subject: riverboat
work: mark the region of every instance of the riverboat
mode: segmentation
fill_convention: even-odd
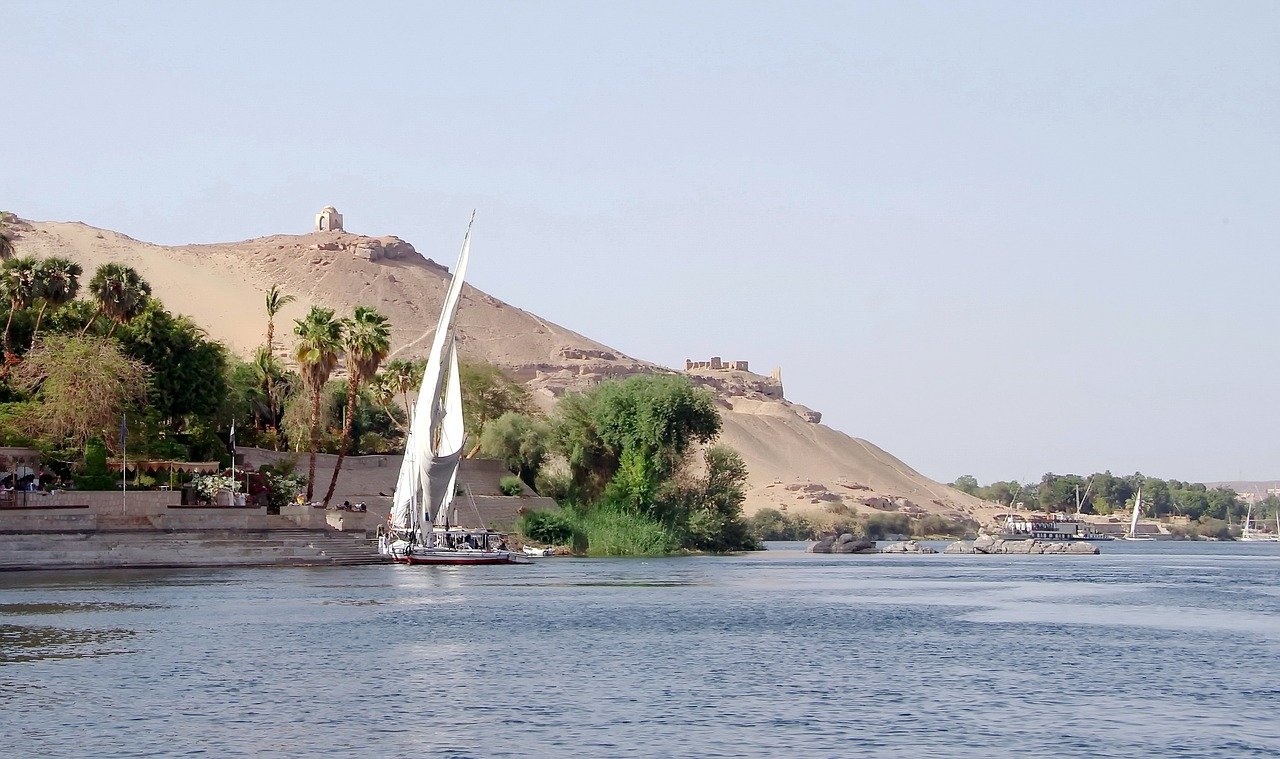
[[[1092,525],[1079,519],[1059,514],[1026,517],[1010,513],[1006,518],[1005,526],[1000,535],[1003,540],[1027,540],[1034,539],[1054,541],[1110,541],[1115,537],[1099,531]]]

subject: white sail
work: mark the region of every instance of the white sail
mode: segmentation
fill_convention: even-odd
[[[1133,511],[1129,533],[1130,537],[1136,537],[1136,530],[1139,518],[1141,507],[1141,485],[1138,490]]]
[[[398,478],[390,519],[392,528],[402,530],[416,528],[419,532],[419,541],[424,544],[433,518],[451,493],[445,493],[461,452],[463,435],[460,388],[458,384],[456,350],[452,330],[452,320],[460,301],[470,249],[471,227],[469,223],[460,255],[445,296],[406,439],[406,451]]]
[[[415,523],[413,518],[418,486],[418,469],[414,455],[415,447],[414,433],[411,425],[406,437],[406,450],[398,476],[389,517],[390,524],[393,530],[401,531],[414,528]]]
[[[464,446],[464,428],[456,347],[451,342],[448,354],[448,371],[441,405],[438,409],[438,425],[435,431],[432,457],[428,460],[425,473],[424,525],[432,523],[442,526],[453,498],[457,470]]]

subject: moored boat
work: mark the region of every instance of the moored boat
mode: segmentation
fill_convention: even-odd
[[[468,529],[451,524],[450,518],[458,492],[457,475],[465,441],[457,347],[451,323],[461,297],[471,242],[471,228],[469,224],[441,311],[407,435],[405,453],[398,476],[388,521],[379,531],[379,551],[397,563],[454,565],[524,563],[507,546],[506,535],[486,528]]]

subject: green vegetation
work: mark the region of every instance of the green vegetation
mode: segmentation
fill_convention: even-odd
[[[874,540],[883,540],[895,535],[912,536],[922,538],[964,537],[977,533],[978,523],[967,520],[954,520],[938,515],[927,515],[917,518],[895,513],[874,513],[862,518],[846,510],[842,515],[852,517],[848,519],[838,518],[831,522],[823,521],[816,515],[790,514],[774,509],[765,508],[759,511],[749,519],[749,528],[759,540],[814,540],[832,532],[852,534]]]
[[[323,503],[327,509],[333,495],[343,461],[348,451],[357,410],[357,396],[359,388],[373,380],[380,364],[390,351],[390,331],[388,320],[374,309],[357,305],[352,319],[342,321],[343,343],[347,360],[347,396],[340,450]]]
[[[331,500],[343,461],[351,453],[401,450],[422,363],[388,359],[390,326],[378,311],[360,305],[348,319],[317,305],[293,324],[293,371],[276,356],[275,319],[293,299],[274,285],[266,295],[266,340],[249,361],[239,359],[188,318],[168,311],[137,271],[118,262],[100,265],[82,288],[80,267],[67,259],[16,257],[11,237],[0,224],[0,291],[5,325],[0,383],[0,445],[37,445],[53,478],[73,477],[78,487],[117,487],[107,463],[127,437],[130,457],[230,462],[230,429],[235,425],[238,444],[308,452],[308,476],[298,479],[289,468],[265,468],[249,481],[249,495],[278,511],[302,489],[309,500],[315,496],[316,454],[333,451],[339,458],[323,500]],[[714,442],[722,424],[711,393],[678,375],[640,376],[609,382],[563,397],[548,418],[542,416],[525,388],[497,367],[480,362],[462,362],[459,384],[473,449],[501,459],[512,474],[501,483],[502,492],[519,496],[528,486],[565,504],[562,512],[526,515],[519,522],[526,535],[593,555],[651,555],[682,551],[733,551],[759,548],[758,534],[741,515],[747,470],[738,453]],[[194,482],[207,497],[231,486],[221,473]],[[159,484],[152,475],[138,474],[134,484],[144,487]],[[174,488],[193,478],[172,475]]]
[[[573,549],[592,555],[654,555],[680,550],[715,551],[752,550],[760,545],[741,515],[746,469],[739,455],[727,446],[711,445],[721,425],[710,391],[695,388],[685,377],[647,375],[603,383],[590,390],[562,397],[550,422],[542,426],[518,415],[499,417],[487,426],[481,448],[502,456],[513,472],[520,472],[527,483],[531,475],[540,494],[557,496],[566,506],[555,525],[570,525]],[[554,456],[564,472],[541,472],[543,450]],[[537,540],[529,530],[543,530],[542,516],[522,519],[522,532]],[[706,445],[699,459],[690,454]]]
[[[1127,515],[1131,513],[1139,485],[1142,489],[1142,514],[1149,518],[1184,517],[1192,523],[1178,531],[1188,536],[1224,536],[1228,521],[1239,525],[1249,509],[1235,490],[1225,487],[1209,488],[1203,484],[1147,477],[1139,473],[1127,476],[1115,476],[1108,471],[1088,476],[1045,474],[1039,483],[997,482],[981,487],[975,478],[968,475],[958,478],[952,486],[978,497],[1004,504],[1018,504],[1022,508],[1061,513],[1076,513],[1078,492],[1081,513],[1095,515]],[[1274,519],[1280,504],[1280,499],[1271,496],[1254,507],[1254,519]]]
[[[500,491],[507,496],[520,496],[524,491],[524,486],[521,479],[518,477],[507,475],[500,480]]]

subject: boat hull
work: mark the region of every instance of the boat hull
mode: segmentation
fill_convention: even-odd
[[[405,556],[393,556],[391,561],[408,565],[485,565],[521,563],[511,552],[440,552],[425,551],[421,552],[413,552]]]

